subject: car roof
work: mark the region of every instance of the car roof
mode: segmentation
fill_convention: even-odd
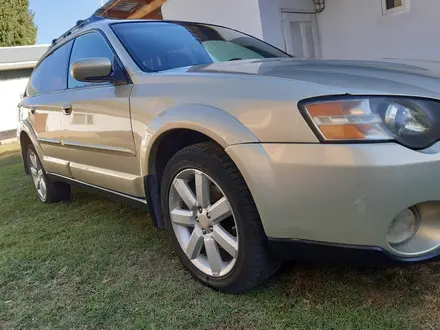
[[[117,23],[129,23],[150,22],[173,23],[201,24],[204,25],[214,26],[232,29],[221,25],[206,23],[192,21],[176,20],[170,20],[148,19],[114,19],[106,18],[98,16],[92,16],[85,20],[78,21],[76,25],[58,38],[53,40],[51,47],[50,46],[49,51],[51,51],[59,45],[64,44],[64,42],[73,38],[79,34],[81,34],[86,31]]]
[[[125,23],[148,22],[176,23],[202,24],[207,24],[205,23],[187,21],[169,20],[145,19],[137,19],[133,20],[121,19],[113,19],[105,18],[97,16],[93,16],[85,20],[78,21],[76,25],[58,38],[53,40],[52,44],[49,48],[49,52],[51,52],[59,46],[72,39],[86,31],[117,23]]]
[[[78,21],[76,25],[64,33],[58,38],[53,40],[52,44],[49,50],[50,51],[56,48],[60,45],[66,43],[64,42],[73,38],[77,35],[89,30],[111,24],[117,22],[122,22],[125,20],[109,19],[97,16],[91,16],[89,19],[83,20]],[[132,20],[135,21],[137,20]]]
[[[221,25],[199,22],[188,21],[178,20],[169,20],[147,19],[135,19],[131,20],[123,19],[112,19],[106,18],[99,16],[92,16],[87,19],[78,21],[76,25],[58,38],[53,40],[53,41],[47,52],[43,55],[37,65],[58,48],[75,38],[79,35],[91,30],[97,29],[117,23],[130,23],[149,22],[172,23],[181,23],[200,25],[206,25],[220,27],[230,29],[239,32],[241,32]]]
[[[40,62],[49,55],[55,50],[84,32],[95,29],[115,23],[122,22],[126,23],[137,22],[171,22],[173,21],[160,20],[140,19],[134,20],[114,19],[110,19],[97,16],[93,16],[85,20],[78,21],[76,25],[64,33],[58,39],[54,39],[52,43],[45,54],[41,57]]]

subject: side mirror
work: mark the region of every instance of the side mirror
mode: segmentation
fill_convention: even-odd
[[[79,81],[86,82],[113,82],[116,80],[113,73],[113,65],[110,59],[105,57],[100,58],[91,58],[81,59],[74,62],[71,66],[70,72],[73,78]]]

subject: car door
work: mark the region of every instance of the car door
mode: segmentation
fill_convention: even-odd
[[[69,69],[68,80],[68,92],[69,103],[64,105],[63,114],[61,122],[63,131],[64,158],[69,161],[71,174],[74,179],[87,183],[135,196],[144,196],[142,181],[140,175],[140,167],[137,158],[131,123],[129,98],[132,88],[132,84],[117,85],[110,83],[95,82],[95,83],[77,81],[72,76]],[[122,70],[122,64],[116,59],[116,55],[104,36],[99,31],[91,31],[76,38],[73,45],[69,64],[70,68],[74,62],[80,59],[93,58],[108,58]]]
[[[21,101],[22,112],[26,118],[24,122],[29,124],[31,132],[33,131],[44,153],[44,158],[42,161],[47,172],[52,172],[62,175],[69,176],[68,164],[63,158],[62,136],[61,115],[62,107],[66,100],[67,78],[67,73],[70,54],[73,42],[71,41],[63,45],[56,48],[41,61],[34,71],[27,86],[26,97]]]

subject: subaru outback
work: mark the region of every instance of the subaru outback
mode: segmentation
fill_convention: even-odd
[[[223,292],[242,292],[255,286],[275,272],[283,259],[314,259],[396,265],[438,260],[440,251],[440,76],[426,67],[413,63],[313,60],[297,59],[258,39],[228,28],[206,24],[171,21],[116,21],[93,17],[79,23],[55,41],[34,70],[19,109],[19,133],[25,169],[32,179],[38,198],[46,204],[70,199],[71,185],[78,185],[147,208],[156,227],[168,230],[171,242],[182,264],[198,281]]]

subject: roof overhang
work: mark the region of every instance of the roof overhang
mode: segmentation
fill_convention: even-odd
[[[20,70],[29,69],[34,69],[38,62],[39,61],[32,61],[28,62],[24,62],[4,63],[0,63],[0,71]]]
[[[119,19],[162,19],[161,7],[167,0],[110,0],[102,7],[98,9],[95,13],[96,15],[108,18]]]
[[[0,47],[0,71],[13,70],[29,69],[33,69],[37,64],[40,58],[48,51],[49,45],[30,45],[28,46],[2,47]]]

